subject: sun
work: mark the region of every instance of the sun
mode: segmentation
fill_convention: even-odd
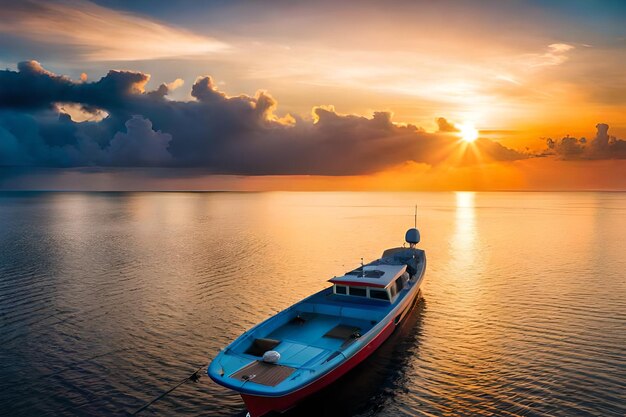
[[[459,134],[462,140],[469,143],[473,142],[477,139],[479,135],[479,131],[475,128],[473,123],[467,122],[459,126]]]

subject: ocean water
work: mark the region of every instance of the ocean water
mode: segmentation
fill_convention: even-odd
[[[529,416],[626,416],[626,193],[281,193],[0,193],[0,416],[91,416],[128,415],[208,362],[223,347],[251,326],[326,285],[326,280],[380,255],[385,248],[401,245],[405,230],[413,225],[413,205],[419,205],[418,224],[428,261],[423,298],[404,326],[364,364],[289,414],[293,416],[438,416],[442,415]],[[206,375],[197,383],[187,382],[139,415],[167,416],[242,416],[246,411],[238,395],[213,383]]]

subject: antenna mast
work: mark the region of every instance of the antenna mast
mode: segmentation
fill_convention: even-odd
[[[417,225],[417,205],[415,205],[415,209],[414,222],[414,227],[417,228],[416,223]]]

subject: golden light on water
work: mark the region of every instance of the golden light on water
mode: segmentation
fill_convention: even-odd
[[[460,271],[466,271],[479,269],[481,265],[477,265],[476,239],[475,198],[475,192],[455,192],[456,205],[455,216],[455,229],[450,242],[452,246],[454,255],[453,261],[456,269]],[[464,279],[471,279],[475,274],[469,273],[458,276]]]

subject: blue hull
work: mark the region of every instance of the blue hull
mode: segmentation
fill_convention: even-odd
[[[352,368],[368,356],[385,340],[408,313],[418,296],[425,272],[426,260],[423,251],[415,250],[420,256],[417,269],[390,301],[337,295],[331,286],[304,299],[247,331],[219,353],[208,368],[208,375],[217,383],[240,393],[255,416],[271,410],[283,411],[305,397],[327,385]],[[276,363],[268,364],[262,360],[263,353],[268,350],[279,353],[280,358]]]

